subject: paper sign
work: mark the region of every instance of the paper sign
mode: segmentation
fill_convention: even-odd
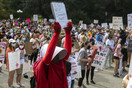
[[[51,2],[51,6],[52,12],[54,16],[54,18],[55,18],[57,22],[59,22],[62,28],[66,27],[67,25],[68,19],[65,6],[63,2]]]
[[[36,14],[33,15],[33,20],[36,21],[38,21],[38,15]]]
[[[6,46],[6,42],[0,42],[0,60],[4,60],[5,58],[5,52]]]
[[[113,24],[111,23],[109,23],[109,27],[112,28],[113,28]]]
[[[131,30],[132,30],[132,14],[128,14],[127,18],[128,20],[128,29]]]
[[[71,68],[71,73],[73,73],[77,72],[78,69],[76,60],[72,57],[70,57],[71,59],[70,58]]]
[[[81,68],[82,67],[78,65],[77,74],[76,73],[75,78],[82,78]]]
[[[92,66],[102,69],[103,69],[104,64],[105,62],[105,58],[107,54],[109,49],[108,49],[106,45],[104,45],[101,43],[97,43],[98,50],[93,61]],[[92,50],[88,50],[88,54],[91,54],[92,52]]]
[[[132,75],[132,52],[131,54],[131,58],[129,70],[129,74]]]
[[[97,24],[98,24],[98,20],[94,20],[94,23]]]
[[[20,68],[20,52],[19,51],[17,52],[12,52],[8,53],[9,67],[9,71],[12,71],[17,69]]]
[[[10,19],[13,19],[13,14],[10,14]]]
[[[118,30],[120,30],[120,28],[123,29],[123,21],[122,17],[113,17],[112,24],[113,22],[113,29]]]
[[[28,72],[32,71],[30,69],[30,61],[27,62],[29,63],[25,62],[23,65],[23,74],[27,72]]]
[[[107,28],[108,27],[107,23],[103,23],[100,25],[104,28]]]

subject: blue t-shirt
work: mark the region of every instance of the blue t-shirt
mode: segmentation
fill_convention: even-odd
[[[101,42],[102,42],[102,37],[101,39],[102,35],[103,34],[98,34],[96,38],[96,41]]]

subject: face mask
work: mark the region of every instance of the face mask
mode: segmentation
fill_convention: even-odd
[[[27,40],[25,39],[27,38],[22,38],[23,41]]]
[[[21,45],[22,46],[18,46],[22,49],[25,47]]]
[[[4,37],[4,39],[7,39],[7,37]]]
[[[15,44],[12,44],[13,47],[15,47]]]

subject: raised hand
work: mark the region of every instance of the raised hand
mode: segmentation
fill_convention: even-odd
[[[69,21],[67,24],[67,27],[63,28],[65,29],[65,33],[68,34],[70,34],[73,26],[72,27],[72,22]]]
[[[58,22],[54,22],[53,29],[54,27],[54,33],[60,34],[61,31],[61,27],[59,23]]]

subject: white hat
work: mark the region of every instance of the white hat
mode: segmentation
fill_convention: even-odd
[[[12,43],[17,42],[13,39],[11,39],[10,38],[9,43]]]
[[[55,50],[53,54],[52,59],[53,60],[56,55],[59,54],[59,58],[60,60],[64,58],[66,56],[67,52],[67,50],[63,48],[56,46]],[[45,55],[47,50],[48,44],[44,44],[46,45],[43,45],[40,51],[40,56],[42,59]]]

